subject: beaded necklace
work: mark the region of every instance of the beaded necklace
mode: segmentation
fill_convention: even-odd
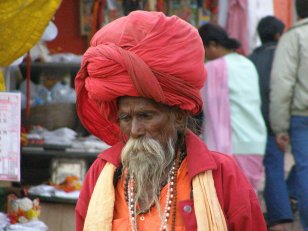
[[[184,158],[185,158],[186,154],[185,152],[181,152],[173,163],[168,175],[167,181],[161,182],[159,194],[161,190],[168,182],[168,187],[167,191],[166,202],[162,221],[160,226],[159,231],[167,231],[167,226],[168,220],[170,216],[171,207],[173,207],[172,220],[172,230],[174,230],[176,214],[176,195],[177,197],[176,184],[177,178],[176,174],[179,167]],[[151,208],[156,204],[151,202],[151,206],[147,209],[142,211],[137,212],[136,205],[137,201],[135,201],[134,180],[133,176],[132,176],[127,173],[125,181],[125,197],[127,202],[130,221],[131,221],[132,231],[138,231],[137,218],[138,214],[143,214],[149,212]]]

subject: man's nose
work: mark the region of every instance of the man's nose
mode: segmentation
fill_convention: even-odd
[[[144,127],[141,122],[137,120],[139,119],[134,119],[136,118],[132,119],[131,128],[130,136],[133,138],[138,138],[144,135]]]

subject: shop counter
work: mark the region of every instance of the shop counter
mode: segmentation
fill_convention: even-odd
[[[91,152],[82,149],[66,148],[64,149],[58,148],[28,147],[23,147],[21,151],[22,155],[21,156],[22,165],[21,173],[22,185],[35,186],[43,183],[47,183],[52,179],[54,172],[53,161],[64,159],[78,162],[79,160],[86,161],[85,171],[88,169],[96,158],[99,152]],[[75,231],[75,213],[74,211],[77,199],[67,198],[51,197],[45,196],[29,195],[30,198],[39,198],[42,210],[40,218],[48,227],[50,231]]]
[[[60,162],[61,159],[66,160],[76,161],[81,161],[85,162],[84,174],[94,161],[98,155],[99,151],[94,152],[90,152],[86,150],[80,149],[68,148],[62,149],[58,148],[48,149],[41,147],[23,147],[21,151],[21,185],[37,185],[47,183],[51,180],[54,172],[54,168],[53,164],[56,160]]]

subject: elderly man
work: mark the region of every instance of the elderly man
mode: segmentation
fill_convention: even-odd
[[[163,13],[136,11],[105,26],[93,37],[90,47],[84,55],[82,65],[76,79],[77,101],[77,111],[82,122],[89,131],[112,146],[100,154],[87,173],[76,208],[76,226],[78,231],[85,230],[93,231],[104,230],[199,230],[218,231],[235,230],[239,231],[266,230],[264,219],[255,193],[231,157],[223,154],[209,151],[204,144],[187,126],[189,116],[199,113],[202,109],[202,100],[199,92],[204,84],[206,74],[203,66],[204,54],[203,45],[196,29],[187,23],[176,17],[166,17]]]

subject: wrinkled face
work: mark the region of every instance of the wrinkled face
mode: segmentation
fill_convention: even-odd
[[[162,145],[165,146],[167,139],[171,137],[176,139],[176,123],[172,116],[171,117],[170,108],[164,105],[156,103],[151,100],[139,97],[121,97],[118,102],[118,115],[119,123],[121,131],[125,133],[128,138],[133,138],[135,139],[143,137],[151,138],[157,141]]]
[[[147,204],[154,200],[159,208],[158,197],[160,189],[160,183],[166,174],[168,167],[170,167],[175,157],[175,146],[177,139],[177,117],[175,113],[172,113],[170,108],[161,104],[156,103],[150,100],[138,97],[121,97],[118,102],[118,115],[121,131],[125,133],[128,139],[121,153],[121,160],[124,169],[127,169],[128,174],[134,178],[134,183],[136,191],[136,201]]]

